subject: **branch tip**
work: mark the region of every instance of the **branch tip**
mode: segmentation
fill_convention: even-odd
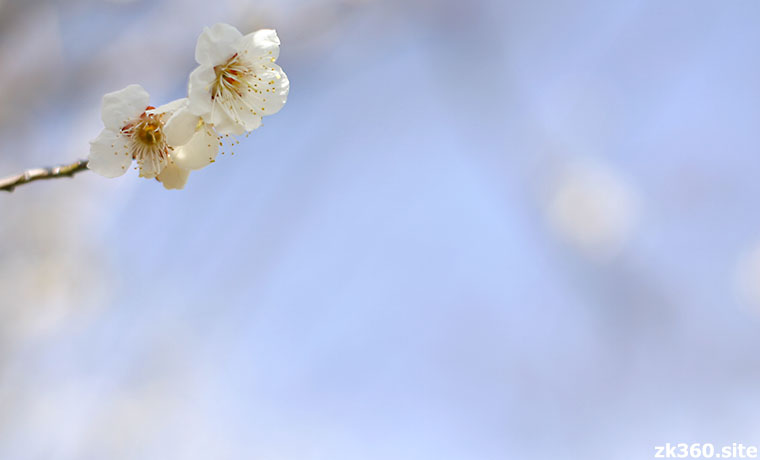
[[[88,160],[79,160],[70,164],[44,168],[29,169],[19,174],[0,179],[0,191],[13,192],[17,186],[32,182],[39,180],[43,180],[67,177],[73,178],[74,175],[87,169]]]

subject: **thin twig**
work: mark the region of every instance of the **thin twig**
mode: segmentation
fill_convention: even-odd
[[[34,181],[59,178],[64,177],[73,177],[76,173],[87,170],[88,160],[79,160],[71,164],[45,168],[39,168],[27,170],[20,174],[0,179],[0,190],[11,192],[18,186]]]

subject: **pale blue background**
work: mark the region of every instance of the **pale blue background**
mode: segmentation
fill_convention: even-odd
[[[157,105],[183,95],[201,27],[224,20],[246,31],[265,26],[277,28],[282,42],[280,63],[291,79],[288,105],[210,167],[192,175],[185,191],[170,192],[133,174],[111,181],[86,172],[74,179],[28,185],[0,199],[0,459],[253,459],[282,460],[607,459],[652,458],[655,445],[667,442],[760,443],[758,413],[760,369],[760,309],[737,294],[736,279],[743,258],[760,243],[760,102],[760,4],[753,1],[302,1],[0,1],[0,172],[59,163],[86,155],[89,140],[99,133],[99,97],[133,82],[143,84]],[[557,235],[544,201],[559,167],[580,158],[602,165],[626,182],[638,205],[621,249],[601,260]]]

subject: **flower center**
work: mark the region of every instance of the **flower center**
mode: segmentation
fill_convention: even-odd
[[[244,79],[250,73],[250,69],[240,61],[237,52],[225,64],[214,67],[216,75],[216,79],[212,88],[212,100],[226,92],[234,92],[237,96],[242,97],[244,90],[248,88],[248,83]]]
[[[160,143],[163,139],[163,134],[160,123],[152,116],[150,116],[136,126],[134,137],[145,145],[152,146]]]
[[[166,142],[163,130],[163,122],[161,118],[163,114],[149,114],[144,112],[138,119],[122,128],[122,132],[133,140],[130,150],[133,158],[137,161],[141,168],[141,175],[148,177],[155,177],[169,162],[169,148]],[[154,107],[148,107],[149,110]]]

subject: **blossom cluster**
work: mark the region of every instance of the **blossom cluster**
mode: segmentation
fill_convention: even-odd
[[[156,108],[149,104],[149,95],[141,86],[134,84],[118,91],[106,94],[102,101],[102,118],[105,128],[91,143],[88,168],[108,178],[122,176],[135,161],[141,177],[156,178],[168,189],[183,189],[190,171],[200,169],[214,162],[224,136],[237,136],[256,129],[261,125],[262,117],[276,113],[284,106],[289,92],[289,82],[285,73],[275,62],[278,58],[280,41],[275,31],[266,29],[243,35],[233,26],[220,23],[204,29],[197,42],[195,56],[198,66],[189,76],[188,97],[176,100]]]

